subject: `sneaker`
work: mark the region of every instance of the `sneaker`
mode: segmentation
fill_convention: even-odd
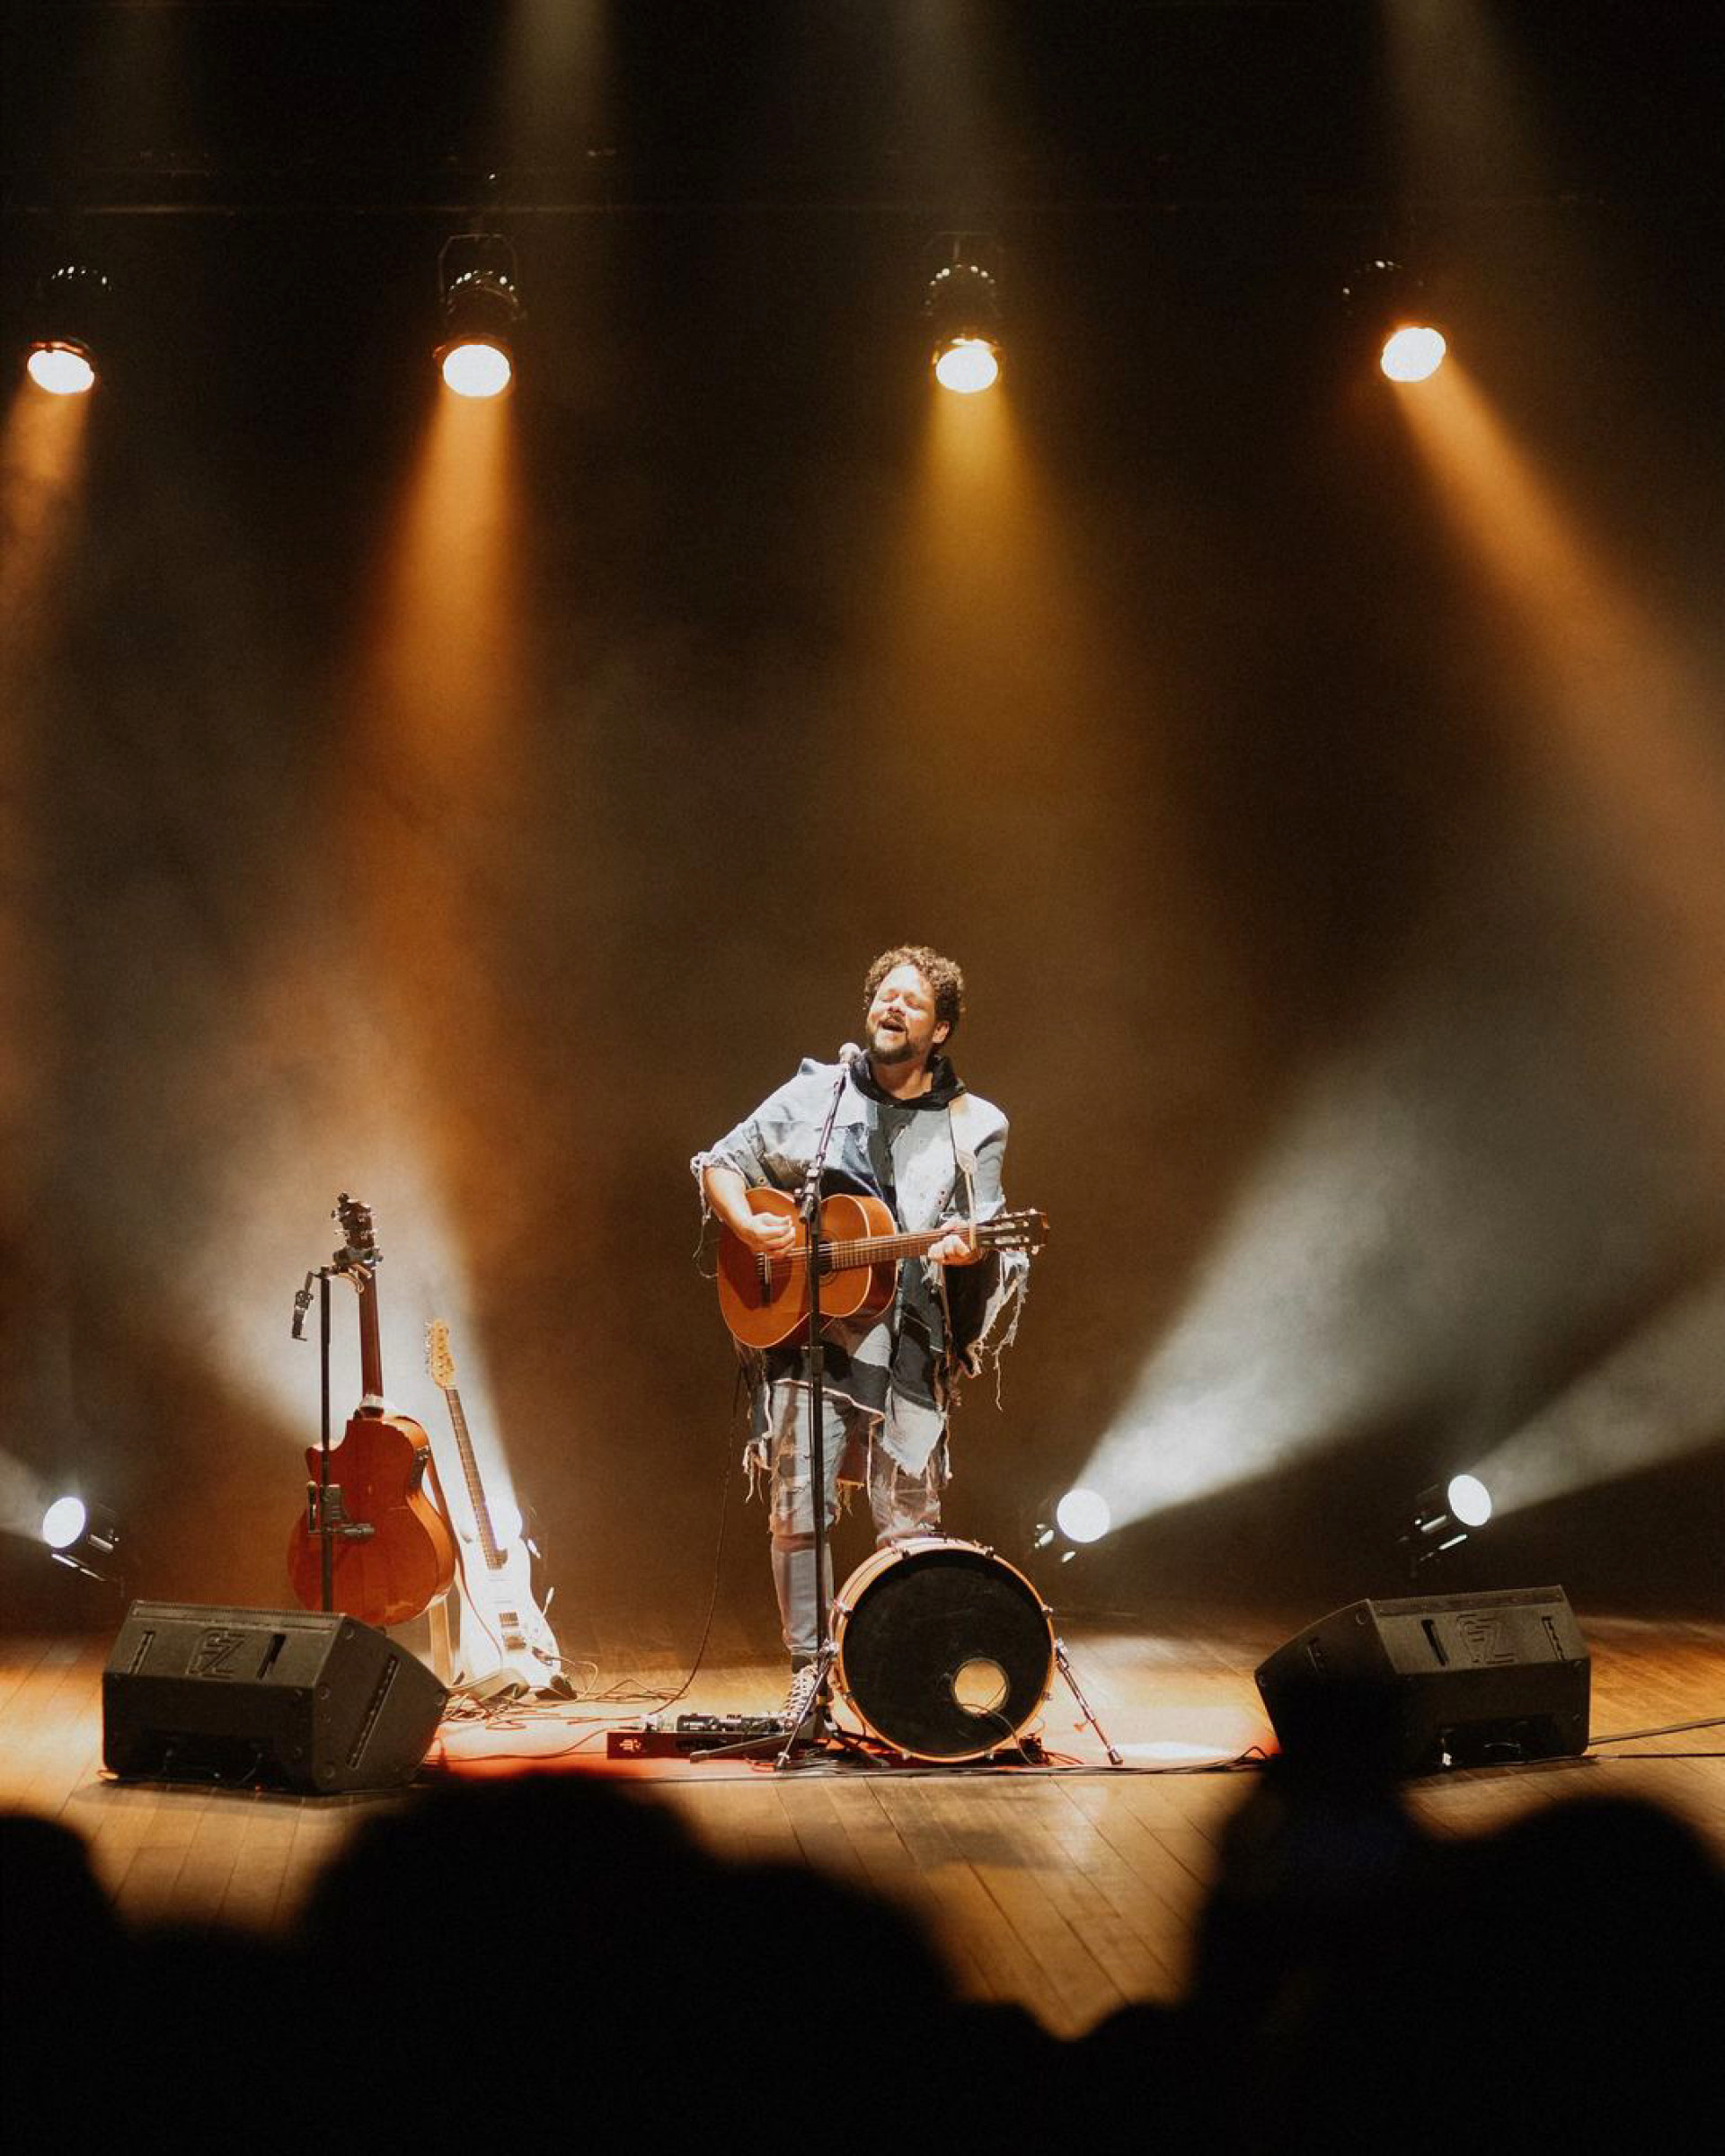
[[[818,1741],[827,1733],[825,1710],[828,1694],[823,1686],[819,1698],[815,1697],[819,1665],[811,1661],[794,1668],[780,1717],[787,1732],[801,1725],[805,1737]]]

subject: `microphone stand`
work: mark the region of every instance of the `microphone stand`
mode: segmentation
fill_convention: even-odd
[[[306,1485],[306,1529],[321,1542],[321,1609],[325,1614],[333,1612],[334,1541],[362,1540],[374,1536],[376,1528],[369,1523],[351,1521],[346,1514],[341,1487],[330,1481],[332,1443],[331,1384],[331,1278],[338,1272],[351,1282],[353,1276],[349,1268],[333,1265],[310,1270],[294,1298],[293,1339],[303,1341],[305,1315],[311,1303],[313,1279],[319,1281],[321,1415],[318,1479]]]
[[[850,1072],[849,1057],[841,1056],[838,1074],[822,1130],[807,1171],[799,1202],[805,1227],[809,1319],[809,1455],[814,1542],[815,1593],[820,1613],[819,1647],[814,1666],[815,1678],[801,1718],[787,1734],[774,1771],[785,1770],[805,1727],[814,1714],[836,1653],[831,1621],[831,1598],[826,1591],[827,1566],[824,1411],[824,1348],[819,1303],[821,1268],[821,1182],[837,1110]]]

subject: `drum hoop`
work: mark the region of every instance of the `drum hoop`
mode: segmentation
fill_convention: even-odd
[[[928,1535],[880,1546],[861,1561],[848,1576],[835,1600],[835,1613],[848,1616],[855,1614],[856,1599],[895,1565],[910,1557],[935,1551],[964,1551],[988,1560],[990,1564],[1015,1577],[1052,1627],[1053,1611],[1026,1575],[991,1546],[960,1538]]]
[[[901,1757],[924,1760],[935,1764],[960,1764],[1006,1749],[1038,1719],[1051,1695],[1057,1673],[1057,1644],[1051,1609],[1023,1572],[991,1547],[959,1538],[922,1536],[879,1547],[854,1568],[834,1602],[834,1683],[836,1692],[868,1735]],[[905,1560],[938,1551],[961,1552],[986,1560],[989,1566],[1011,1576],[1022,1587],[1043,1621],[1048,1641],[1048,1676],[1034,1704],[1006,1736],[995,1736],[969,1752],[932,1754],[910,1750],[872,1721],[859,1702],[848,1681],[844,1655],[844,1636],[868,1591]]]

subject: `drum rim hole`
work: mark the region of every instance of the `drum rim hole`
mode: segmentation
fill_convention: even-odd
[[[1005,1708],[1012,1692],[1012,1676],[1004,1666],[992,1655],[972,1653],[951,1673],[948,1682],[956,1704],[966,1713],[978,1719],[998,1719]],[[967,1679],[972,1680],[969,1687],[973,1696],[966,1697]]]

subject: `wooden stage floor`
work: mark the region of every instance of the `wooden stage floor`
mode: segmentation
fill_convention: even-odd
[[[1129,1771],[1111,1772],[1059,1689],[1043,1733],[1049,1751],[1082,1763],[1069,1772],[841,1767],[778,1775],[764,1765],[669,1763],[618,1769],[658,1800],[674,1805],[719,1853],[807,1862],[905,1902],[930,1924],[969,1993],[1025,2003],[1059,2035],[1077,2034],[1129,1998],[1171,1999],[1181,1989],[1191,1929],[1227,1818],[1246,1792],[1250,1770],[1203,1771],[1269,1739],[1250,1674],[1258,1661],[1315,1612],[1286,1620],[1184,1609],[1116,1630],[1073,1628],[1067,1638],[1078,1674]],[[58,1818],[86,1837],[100,1877],[131,1920],[209,1919],[267,1927],[287,1923],[317,1870],[361,1819],[409,1796],[324,1798],[105,1780],[101,1769],[100,1677],[108,1640],[0,1639],[0,1806]],[[1725,1859],[1725,1727],[1599,1745],[1584,1761],[1450,1773],[1411,1785],[1411,1808],[1434,1833],[1467,1835],[1581,1791],[1649,1798],[1686,1816]],[[1609,1617],[1578,1612],[1594,1657],[1592,1727],[1597,1738],[1725,1716],[1725,1624]],[[433,1753],[466,1772],[501,1772],[536,1757],[549,1767],[605,1771],[605,1729],[650,1710],[590,1697],[566,1706],[446,1725]],[[781,1672],[720,1633],[691,1692],[675,1711],[762,1711],[775,1703]],[[584,1648],[598,1666],[591,1692],[639,1693],[683,1681],[667,1649],[596,1638]]]

